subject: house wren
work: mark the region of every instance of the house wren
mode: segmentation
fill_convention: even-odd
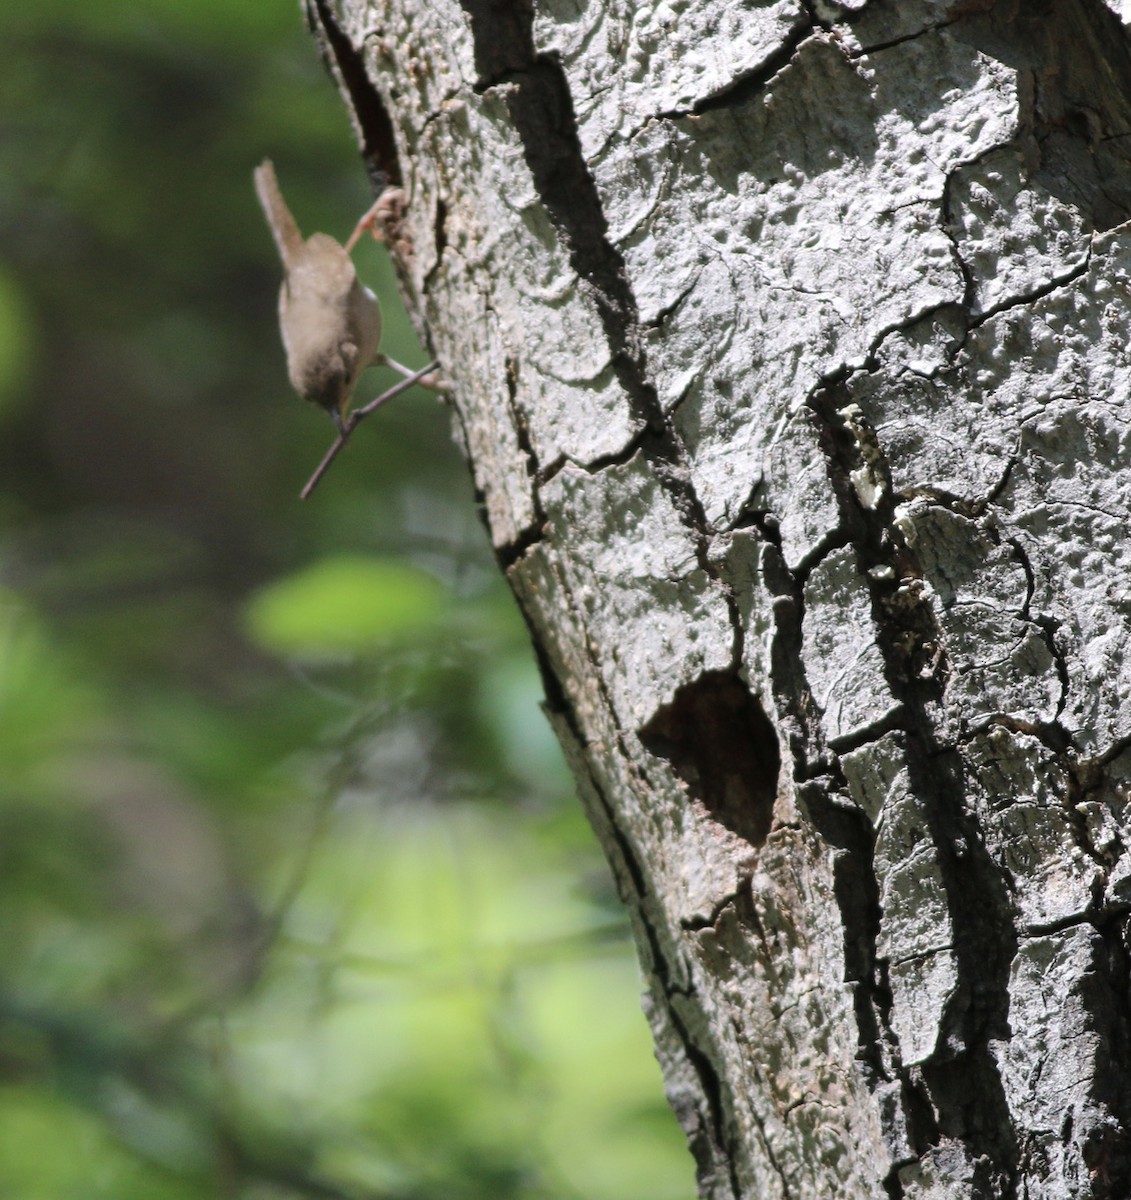
[[[305,240],[280,191],[272,162],[266,159],[254,172],[256,190],[282,260],[284,275],[279,297],[279,317],[290,382],[301,397],[328,410],[343,439],[352,427],[344,418],[361,372],[383,358],[378,353],[382,322],[376,296],[359,282],[349,253],[366,228],[379,235],[375,227],[385,196],[365,214],[344,246],[327,234],[315,233]]]

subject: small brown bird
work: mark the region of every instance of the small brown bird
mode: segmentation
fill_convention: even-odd
[[[382,325],[380,310],[375,295],[360,283],[349,254],[366,228],[379,237],[375,226],[385,202],[384,197],[363,217],[344,246],[327,234],[315,233],[305,240],[282,196],[271,160],[265,160],[254,172],[256,190],[282,260],[284,275],[279,298],[279,317],[290,382],[301,397],[328,410],[343,439],[349,434],[345,415],[361,372],[383,358],[378,352]]]

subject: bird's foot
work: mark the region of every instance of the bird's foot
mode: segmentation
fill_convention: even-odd
[[[362,236],[367,230],[379,242],[387,241],[386,229],[399,221],[403,212],[405,199],[403,190],[399,188],[386,188],[371,207],[359,220],[354,230],[345,244],[346,253],[350,253]]]

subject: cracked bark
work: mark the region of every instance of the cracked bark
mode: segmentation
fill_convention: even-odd
[[[308,15],[353,113],[367,167],[409,194],[397,265],[410,312],[455,385],[454,415],[494,546],[531,630],[552,718],[633,920],[649,990],[644,1000],[673,1105],[698,1163],[701,1193],[708,1197],[1111,1198],[1131,1193],[1128,789],[1131,784],[1130,340],[1131,44],[1114,2],[939,0],[651,4],[559,0],[307,0]]]

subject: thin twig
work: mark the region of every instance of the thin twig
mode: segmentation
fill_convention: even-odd
[[[334,459],[344,446],[353,430],[360,421],[388,401],[406,390],[438,367],[439,362],[433,362],[414,372],[361,408],[351,411],[345,419],[343,429],[325,455],[300,494],[300,499],[305,500],[309,497]]]

